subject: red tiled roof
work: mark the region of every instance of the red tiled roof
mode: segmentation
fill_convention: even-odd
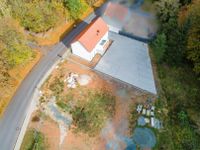
[[[107,25],[103,20],[103,19],[99,17],[100,18],[98,18],[91,23],[76,37],[74,41],[78,41],[85,47],[88,52],[91,52],[95,47],[102,37],[107,33],[109,29]]]
[[[125,18],[128,12],[128,9],[125,7],[117,3],[111,2],[110,1],[105,11],[104,15],[105,15],[111,18],[118,19],[120,21],[124,21]]]

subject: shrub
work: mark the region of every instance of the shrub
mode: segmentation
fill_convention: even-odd
[[[40,117],[36,115],[36,117],[35,115],[32,119],[33,122],[36,122],[40,121]]]
[[[57,76],[51,84],[50,83],[49,89],[52,91],[55,96],[59,96],[59,94],[63,92],[64,88],[64,83],[65,82],[61,81]]]
[[[90,93],[88,99],[85,104],[77,106],[71,111],[73,119],[73,121],[76,126],[78,131],[81,131],[87,133],[92,136],[99,132],[103,126],[107,118],[110,117],[114,114],[115,106],[115,98],[107,92],[96,92],[94,93]]]

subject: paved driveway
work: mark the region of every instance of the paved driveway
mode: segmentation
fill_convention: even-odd
[[[95,68],[95,70],[96,70],[111,76],[125,82],[130,84],[138,88],[151,93],[156,94],[156,90],[152,69],[151,62],[148,51],[148,47],[147,44],[129,38],[112,32],[109,33],[109,38],[113,40],[114,41],[103,57],[101,59]]]

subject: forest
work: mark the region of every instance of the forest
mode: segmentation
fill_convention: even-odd
[[[159,134],[159,142],[156,149],[192,150],[196,150],[200,149],[199,140],[200,142],[200,114],[199,110],[200,106],[200,35],[200,0],[158,0],[154,2],[160,26],[157,36],[151,43],[151,47],[156,61],[158,74],[160,79],[161,87],[159,90],[159,98],[157,105],[165,111],[163,117],[165,121],[165,131]]]

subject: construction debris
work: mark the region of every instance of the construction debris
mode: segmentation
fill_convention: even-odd
[[[151,117],[151,126],[157,129],[161,129],[162,128],[162,124],[161,121],[154,117]]]
[[[136,109],[138,113],[141,113],[143,106],[144,105],[139,104],[138,106],[137,104],[137,109]]]
[[[67,82],[67,87],[70,88],[76,88],[77,86],[77,82],[78,74],[74,73],[69,73],[69,74],[66,80],[64,81]]]
[[[140,116],[137,121],[138,123],[138,125],[143,126],[146,124],[145,118],[142,116]]]
[[[143,108],[142,113],[144,115],[146,115],[146,110],[147,109]]]
[[[143,105],[142,104],[138,104],[136,110],[138,113],[139,114],[141,113],[142,114],[138,119],[138,125],[143,126],[150,123],[151,127],[158,129],[161,129],[163,127],[162,122],[158,119],[153,116],[155,116],[154,111],[155,113],[155,106],[152,105],[152,101],[151,99],[147,99],[147,103]]]

